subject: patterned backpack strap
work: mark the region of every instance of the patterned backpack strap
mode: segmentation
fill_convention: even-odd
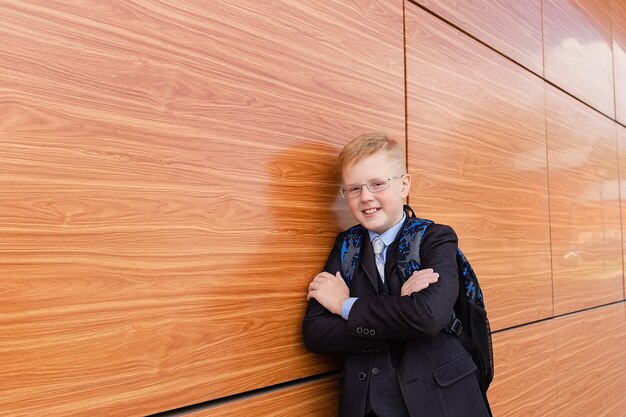
[[[460,271],[463,277],[466,291],[466,299],[471,302],[481,307],[485,308],[482,291],[475,273],[469,262],[461,250],[457,249],[457,263]]]
[[[341,253],[341,263],[342,275],[347,285],[349,286],[360,260],[360,250],[362,245],[363,235],[363,227],[359,225],[356,225],[344,232]]]
[[[420,269],[421,265],[420,252],[420,243],[426,228],[433,223],[431,220],[410,217],[406,223],[402,230],[398,250],[397,259],[397,263],[400,270],[403,282],[405,282],[410,277],[412,273]]]

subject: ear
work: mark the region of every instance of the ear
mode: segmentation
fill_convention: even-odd
[[[402,188],[401,192],[402,196],[403,199],[407,197],[409,194],[411,186],[411,178],[410,174],[406,173],[402,179]]]

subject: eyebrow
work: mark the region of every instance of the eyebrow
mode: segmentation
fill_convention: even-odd
[[[356,186],[368,183],[372,181],[379,180],[385,180],[390,179],[395,177],[393,176],[389,177],[385,176],[378,176],[380,177],[376,177],[369,179],[366,181],[362,183],[354,183],[346,184],[346,187],[352,186]]]

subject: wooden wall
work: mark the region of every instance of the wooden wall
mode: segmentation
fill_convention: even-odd
[[[495,416],[622,416],[626,407],[626,312],[624,266],[626,248],[626,108],[626,9],[620,0],[452,1],[295,1],[104,1],[96,2],[36,1],[0,2],[0,269],[0,415],[142,416],[157,413],[202,416],[333,416],[336,410],[338,357],[307,354],[299,337],[307,284],[323,264],[335,233],[352,223],[337,192],[336,154],[346,141],[364,131],[385,130],[406,144],[409,170],[415,181],[409,201],[419,215],[453,225],[483,284],[494,334],[497,376],[489,393]]]

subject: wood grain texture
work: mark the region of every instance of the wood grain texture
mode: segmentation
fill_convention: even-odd
[[[626,125],[626,3],[622,0],[612,0],[612,23],[613,57],[615,88],[615,97],[616,119],[624,125]]]
[[[448,1],[426,0],[415,1],[451,22],[520,64],[539,75],[543,76],[542,35],[542,21],[541,0],[531,0],[520,2],[505,0],[456,0]]]
[[[593,107],[610,117],[615,117],[611,30],[611,11],[610,0],[543,0],[544,54],[544,73],[546,78]]]
[[[488,392],[490,404],[494,416],[518,417],[549,417],[558,415],[557,389],[555,351],[555,340],[553,319],[539,323],[498,333],[493,336],[493,343],[495,363],[495,378]]]
[[[403,140],[404,121],[402,5],[383,1],[360,3],[327,0],[313,3],[282,1],[196,2],[192,1],[0,2],[0,133],[3,145],[0,155],[0,269],[2,276],[0,312],[0,381],[0,415],[145,415],[271,385],[338,367],[335,358],[306,354],[301,341],[300,330],[308,281],[321,269],[335,234],[348,219],[337,198],[336,153],[349,138],[372,128],[386,130]]]
[[[626,304],[622,303],[575,313],[562,317],[494,334],[495,379],[488,393],[494,416],[517,417],[538,416],[587,416],[620,417],[626,407],[626,398],[623,394],[626,381],[626,350],[623,345],[626,338]]]
[[[555,314],[562,314],[622,299],[623,293],[622,242],[620,218],[619,187],[615,123],[568,96],[551,87],[546,87],[546,100],[552,251],[553,286]]]
[[[337,415],[338,403],[338,378],[333,377],[297,386],[278,390],[270,393],[253,396],[242,400],[213,407],[185,415],[191,417],[247,417],[251,416],[278,417],[304,416],[309,417],[332,417]]]
[[[626,408],[626,399],[624,388],[626,384],[626,303],[619,304],[572,315],[555,320],[557,378],[558,382],[559,416],[583,417],[589,416],[600,417],[622,417]]]
[[[624,238],[626,235],[626,127],[616,124],[617,136],[618,141],[619,165],[620,189],[620,202],[622,234],[622,243],[623,265],[626,265],[626,239]],[[623,284],[623,291],[622,296],[626,301],[626,272],[622,275],[624,279]]]
[[[413,179],[410,203],[420,216],[453,226],[460,238],[460,246],[468,256],[481,280],[493,329],[498,329],[552,316],[547,175],[543,83],[538,78],[435,18],[416,6],[408,5],[406,11],[407,40],[408,136],[408,166]]]

